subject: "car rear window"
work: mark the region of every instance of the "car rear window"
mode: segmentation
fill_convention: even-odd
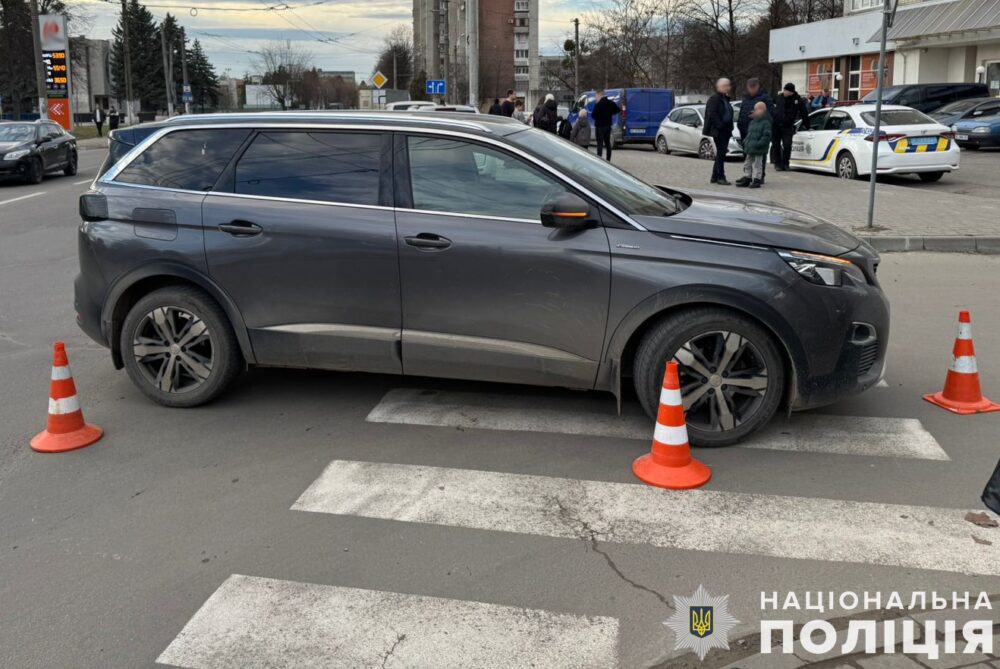
[[[881,111],[881,125],[886,126],[909,125],[929,124],[936,123],[936,121],[923,113],[912,109],[893,109]],[[870,126],[874,126],[875,122],[875,114],[872,110],[871,112],[863,112],[861,115],[864,121]]]
[[[200,129],[175,131],[163,136],[139,155],[118,174],[114,181],[167,188],[200,191],[210,191],[236,150],[249,134],[249,129]]]
[[[267,131],[259,134],[236,164],[235,193],[323,201],[335,203],[377,205],[379,201],[380,164],[382,135],[374,133]]]

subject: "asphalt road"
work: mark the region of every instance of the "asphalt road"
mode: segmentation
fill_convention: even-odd
[[[71,300],[76,261],[76,199],[102,158],[96,151],[81,154],[81,175],[49,178],[38,187],[0,185],[0,665],[4,667],[151,667],[159,659],[190,667],[294,665],[341,666],[426,666],[475,657],[479,666],[509,666],[528,655],[540,666],[785,667],[803,664],[791,657],[756,656],[761,591],[942,592],[1000,593],[1000,531],[964,522],[999,456],[1000,414],[958,418],[920,400],[944,382],[959,308],[971,308],[983,388],[1000,398],[1000,317],[996,299],[1000,257],[935,254],[888,254],[879,273],[894,307],[887,386],[806,415],[778,419],[776,431],[753,447],[697,451],[713,471],[713,480],[698,494],[657,492],[634,482],[629,464],[648,448],[634,401],[618,421],[610,395],[386,376],[261,369],[245,373],[234,390],[210,407],[169,410],[149,403],[75,325]],[[79,451],[47,457],[29,450],[27,441],[44,426],[52,341],[65,340],[86,417],[107,431],[100,443]],[[735,619],[730,652],[712,651],[703,662],[674,650],[673,635],[662,622],[674,613],[672,596],[690,596],[701,583],[712,595],[726,594]],[[917,667],[898,655],[883,663],[832,660],[822,666]],[[964,656],[963,661],[1000,668],[996,658]],[[451,403],[451,411],[428,411],[427,402]],[[788,616],[802,622],[818,614],[791,610]]]

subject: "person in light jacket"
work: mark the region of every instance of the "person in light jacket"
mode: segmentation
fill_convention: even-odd
[[[591,129],[586,109],[580,109],[578,119],[573,125],[570,137],[571,141],[586,150],[589,147],[591,135]]]

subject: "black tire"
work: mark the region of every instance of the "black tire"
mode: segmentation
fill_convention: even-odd
[[[963,149],[973,151],[977,151],[980,149],[980,145],[967,144],[969,145],[960,145],[960,148]]]
[[[25,171],[24,178],[27,184],[38,184],[42,183],[44,176],[44,171],[40,158],[34,157],[29,161],[27,170]]]
[[[943,170],[938,172],[928,172],[918,173],[919,178],[923,182],[935,182],[941,179],[944,175]]]
[[[71,150],[69,156],[69,162],[64,169],[63,172],[65,176],[75,176],[78,171],[78,155],[75,150]]]
[[[694,446],[717,447],[736,443],[770,422],[782,400],[786,383],[786,369],[783,356],[773,338],[762,326],[736,312],[722,308],[701,307],[672,314],[653,326],[644,336],[636,351],[633,366],[633,378],[636,392],[646,413],[655,420],[666,361],[674,358],[681,364],[681,387],[685,397],[689,441]],[[711,366],[713,362],[727,362],[724,373]],[[726,426],[720,400],[733,420]],[[728,380],[730,384],[737,378],[743,383],[740,388],[722,382]],[[709,378],[699,374],[698,369],[713,372]],[[727,356],[726,348],[731,341],[735,350]],[[689,405],[689,397],[700,392],[700,397]],[[762,383],[765,387],[752,389],[748,385]]]
[[[669,154],[670,152],[666,139],[663,135],[659,135],[655,141],[655,146],[656,150],[663,154]]]
[[[716,152],[714,142],[710,139],[706,138],[701,140],[700,145],[699,143],[698,157],[702,159],[714,161]]]
[[[845,151],[839,154],[836,159],[836,173],[838,177],[847,180],[854,180],[858,178],[858,172],[856,164],[851,154]]]
[[[220,306],[202,290],[187,286],[172,286],[156,290],[140,299],[127,313],[120,335],[122,356],[128,376],[142,392],[157,403],[172,407],[194,407],[215,399],[236,379],[243,367],[243,359],[230,323]],[[138,350],[139,345],[144,347],[144,353]]]

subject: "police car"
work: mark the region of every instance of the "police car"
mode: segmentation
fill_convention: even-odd
[[[807,128],[802,128],[794,135],[790,167],[834,173],[842,178],[849,179],[870,175],[875,115],[875,104],[859,104],[816,111],[809,116]],[[938,181],[945,173],[959,169],[960,150],[953,131],[921,112],[905,106],[883,105],[877,174],[917,174],[922,181]]]

